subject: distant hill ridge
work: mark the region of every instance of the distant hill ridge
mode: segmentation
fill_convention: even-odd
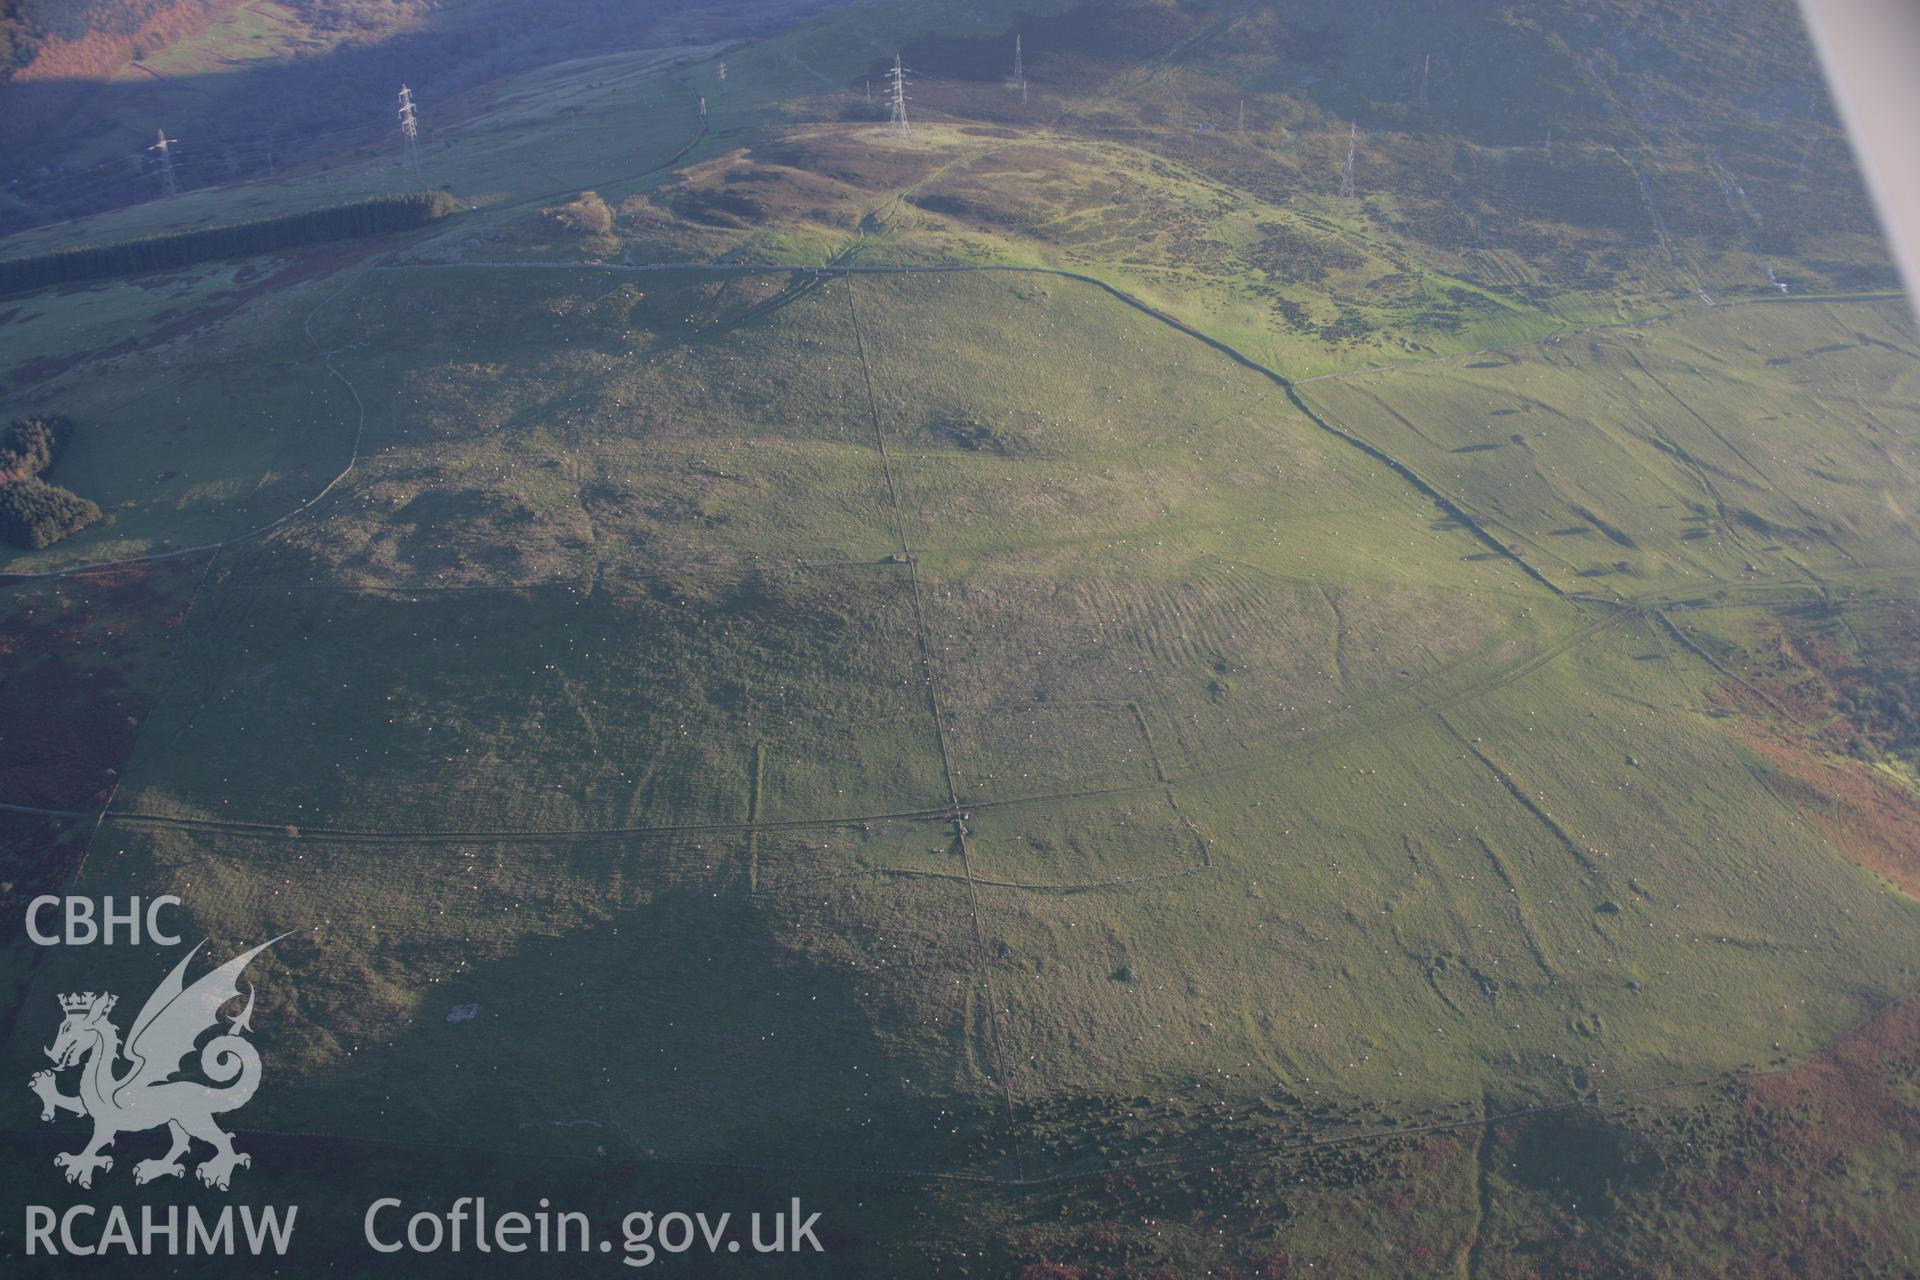
[[[243,7],[249,0],[74,0],[57,4],[43,0],[5,0],[0,5],[0,79],[104,78],[152,50],[201,32],[221,17]]]

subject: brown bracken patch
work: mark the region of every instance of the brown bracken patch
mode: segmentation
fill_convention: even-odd
[[[1907,893],[1920,897],[1920,795],[1870,764],[1798,744],[1787,737],[1750,724],[1739,730],[1740,740],[1769,760],[1786,783],[1777,787],[1830,843],[1853,861],[1877,873]]]

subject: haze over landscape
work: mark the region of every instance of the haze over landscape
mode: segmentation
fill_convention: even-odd
[[[128,1016],[180,956],[161,946],[40,947],[22,929],[36,896],[179,896],[181,932],[215,963],[284,934],[250,969],[262,1091],[235,1116],[238,1199],[302,1206],[284,1274],[534,1272],[556,1261],[368,1253],[360,1217],[374,1195],[583,1208],[819,1209],[821,1256],[662,1259],[686,1274],[868,1276],[1907,1276],[1920,1243],[1920,569],[1920,336],[1794,7],[1769,0],[1386,3],[452,0],[7,0],[0,33],[0,1056],[21,1082],[41,1068],[62,993],[116,991]],[[187,1179],[134,1189],[132,1134],[89,1190],[52,1167],[86,1130],[16,1086],[0,1122],[0,1251],[24,1269],[19,1205],[229,1199]],[[255,1275],[263,1258],[170,1265]]]

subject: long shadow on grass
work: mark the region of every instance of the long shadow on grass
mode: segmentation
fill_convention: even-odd
[[[767,901],[748,898],[730,850],[723,876],[670,888],[626,891],[636,901],[600,920],[549,931],[535,918],[513,951],[464,969],[424,993],[411,1022],[382,1026],[357,1004],[360,972],[391,973],[404,984],[411,952],[422,970],[446,971],[465,938],[410,943],[398,923],[383,955],[345,958],[335,986],[323,977],[300,1002],[317,1029],[361,1048],[348,1058],[334,1054],[312,1077],[313,1103],[288,1095],[273,1127],[641,1165],[756,1170],[790,1194],[805,1196],[828,1174],[996,1174],[999,1114],[992,1092],[954,1096],[948,1080],[969,1052],[967,1014],[953,988],[972,958],[965,939],[934,919],[926,891],[865,890],[851,907],[846,890]]]

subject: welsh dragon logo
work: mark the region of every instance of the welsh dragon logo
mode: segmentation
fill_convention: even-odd
[[[206,1186],[227,1190],[235,1167],[251,1165],[250,1157],[233,1149],[232,1137],[215,1123],[214,1116],[238,1109],[253,1097],[262,1076],[259,1052],[246,1040],[255,1001],[250,983],[244,1010],[200,1049],[199,1066],[211,1084],[175,1078],[205,1032],[217,1029],[220,1010],[239,995],[238,978],[249,962],[279,937],[234,957],[187,987],[182,978],[199,945],[189,952],[144,1003],[123,1045],[118,1028],[108,1019],[118,999],[110,993],[62,995],[64,1019],[54,1043],[46,1052],[55,1066],[32,1075],[30,1086],[41,1100],[43,1122],[63,1111],[92,1118],[93,1136],[82,1150],[54,1157],[68,1181],[90,1189],[95,1171],[111,1171],[113,1160],[102,1153],[120,1134],[166,1126],[172,1145],[162,1158],[140,1160],[132,1170],[137,1184],[186,1172],[182,1160],[195,1138],[216,1148],[214,1154],[197,1165],[195,1173]],[[79,1092],[72,1097],[59,1093],[55,1073],[80,1066]]]

